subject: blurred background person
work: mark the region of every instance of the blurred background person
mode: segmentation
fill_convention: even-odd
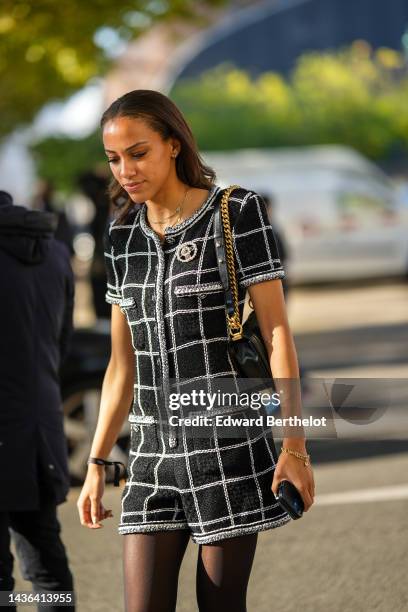
[[[73,276],[67,247],[53,237],[57,223],[56,217],[48,212],[31,211],[13,204],[12,196],[0,190],[0,284],[4,290],[0,306],[1,337],[0,352],[1,383],[0,388],[0,535],[0,591],[10,591],[14,589],[13,558],[10,549],[10,532],[13,537],[23,577],[32,582],[35,591],[73,591],[73,580],[63,542],[60,537],[60,526],[57,516],[57,505],[65,501],[70,488],[59,381],[59,367],[67,352],[71,333],[74,296]],[[55,610],[54,606],[46,606],[46,610]]]
[[[57,226],[54,234],[54,238],[64,243],[67,247],[71,256],[74,254],[73,241],[73,230],[65,212],[57,208],[54,201],[54,187],[51,181],[44,179],[38,181],[36,193],[33,199],[33,208],[36,210],[54,213],[57,218]]]
[[[79,186],[83,193],[90,199],[93,204],[95,209],[95,213],[89,227],[89,229],[94,241],[94,247],[91,267],[90,268],[90,277],[95,314],[97,319],[104,318],[110,319],[110,305],[106,303],[105,299],[106,285],[106,275],[104,261],[104,250],[102,238],[109,216],[110,202],[107,194],[108,182],[107,178],[90,170],[80,175],[78,181]]]

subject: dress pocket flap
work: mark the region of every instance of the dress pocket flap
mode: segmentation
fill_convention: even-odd
[[[123,298],[119,303],[120,308],[124,308],[131,307],[135,305],[135,301],[134,297],[129,297],[127,298]]]
[[[184,285],[180,285],[176,286],[174,291],[176,295],[180,296],[191,295],[200,295],[220,291],[224,290],[221,281],[215,281],[213,282],[203,283]]]

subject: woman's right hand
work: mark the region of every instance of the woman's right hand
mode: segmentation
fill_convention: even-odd
[[[125,314],[122,313],[118,304],[113,304],[111,319],[111,356],[103,380],[98,420],[90,450],[91,456],[102,458],[108,456],[116,442],[133,401],[134,387],[135,358],[130,327]],[[105,487],[105,466],[91,463],[88,466],[87,475],[77,503],[81,525],[90,528],[102,528],[100,521],[113,516],[112,511],[105,509],[102,503],[102,498]]]
[[[104,527],[99,523],[106,518],[113,517],[112,511],[105,509],[102,503],[102,498],[105,486],[105,470],[104,466],[99,466],[91,463],[88,467],[87,476],[81,491],[77,504],[81,524],[86,527],[94,529]]]

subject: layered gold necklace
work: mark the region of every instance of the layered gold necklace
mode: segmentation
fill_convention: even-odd
[[[148,219],[150,223],[161,225],[165,225],[169,219],[173,218],[174,216],[178,214],[177,219],[172,224],[168,224],[165,229],[168,227],[172,227],[180,222],[182,218],[183,206],[184,206],[187,195],[191,188],[188,188],[185,193],[182,202],[178,205],[173,213],[168,216],[163,220],[154,220]]]

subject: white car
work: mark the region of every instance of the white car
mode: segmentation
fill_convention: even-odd
[[[406,275],[408,268],[408,213],[398,206],[396,189],[388,178],[379,168],[353,149],[341,146],[317,146],[292,149],[246,149],[227,152],[203,152],[204,161],[216,170],[219,185],[238,184],[274,199],[270,222],[280,231],[288,247],[289,259],[286,265],[290,284],[363,278]]]

